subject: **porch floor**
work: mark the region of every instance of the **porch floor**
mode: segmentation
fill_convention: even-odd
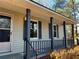
[[[18,54],[13,54],[2,56],[0,56],[0,59],[23,59],[23,55],[20,53],[16,53]],[[39,58],[36,59],[51,59],[49,55],[46,55],[46,56]]]
[[[17,54],[12,54],[4,56],[0,56],[0,59],[23,59],[23,55],[19,53]]]

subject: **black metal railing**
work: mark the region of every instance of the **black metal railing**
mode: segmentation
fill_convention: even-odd
[[[32,40],[29,42],[28,40],[27,43],[29,44],[30,48],[30,56],[32,59],[34,59],[32,58],[37,59],[37,56],[43,54],[47,53],[51,51],[51,40]],[[64,48],[64,40],[63,39],[61,40],[54,40],[53,43],[53,48],[56,49],[60,49]],[[67,38],[67,45],[68,47],[72,47],[73,45],[73,40],[68,40]]]
[[[37,59],[37,52],[28,40],[27,41],[28,46],[29,44],[30,50],[30,55],[31,59]]]
[[[38,55],[42,54],[47,53],[51,50],[51,40],[34,40],[32,41],[31,42],[31,43],[34,48],[34,50],[36,50]]]
[[[55,50],[60,49],[64,48],[64,40],[62,39],[58,39],[53,41],[53,46],[54,50],[57,49]]]
[[[65,47],[64,40],[65,39],[61,39],[59,40],[54,40],[53,45],[54,45],[54,49],[61,49]],[[73,39],[68,39],[67,38],[66,43],[67,48],[70,48],[74,46],[74,44]]]
[[[62,40],[54,40],[54,48],[56,49],[60,49],[65,47],[64,39],[60,39]],[[74,46],[74,40],[72,39],[66,39],[66,44],[67,48],[70,48]],[[57,44],[56,45],[56,43],[57,43]]]
[[[67,47],[69,47],[69,48],[74,46],[74,40],[72,39],[67,39]]]

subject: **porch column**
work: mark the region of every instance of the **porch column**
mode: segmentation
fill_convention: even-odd
[[[52,23],[53,17],[50,17],[50,29],[51,41],[51,48],[53,51],[53,21]]]
[[[64,47],[67,48],[67,47],[66,38],[67,40],[66,35],[66,23],[67,22],[63,21],[63,26],[64,38]]]
[[[73,44],[74,46],[74,24],[72,24],[72,34]]]
[[[24,48],[25,48],[24,54],[25,52],[24,57],[24,59],[30,59],[30,48],[28,42],[30,42],[30,24],[31,14],[30,16],[31,12],[30,9],[26,9],[26,16],[25,14],[26,18],[26,28],[25,33],[26,31],[25,35],[26,33],[24,41],[25,41],[24,45],[25,44]]]

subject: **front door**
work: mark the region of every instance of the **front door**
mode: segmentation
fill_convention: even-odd
[[[5,52],[9,52],[10,50],[10,31],[11,19],[10,17],[0,15],[0,53]]]

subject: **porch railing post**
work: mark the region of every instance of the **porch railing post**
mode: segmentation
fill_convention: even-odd
[[[24,59],[30,59],[30,47],[28,43],[26,42],[30,42],[30,24],[31,14],[30,16],[31,12],[30,9],[26,9],[26,16],[25,14],[26,20],[26,26],[25,33],[26,31],[25,35],[26,35],[24,38],[25,44],[24,42],[25,47],[24,45],[25,49],[25,52],[24,50],[25,55],[24,53]]]
[[[74,46],[74,24],[72,24],[72,34],[73,44]]]
[[[63,21],[63,26],[64,38],[64,47],[67,48],[67,45],[66,38],[67,40],[66,35],[66,23],[67,22]]]
[[[51,41],[51,47],[52,51],[54,46],[53,45],[53,20],[52,22],[53,18],[54,17],[50,17],[50,29]]]

